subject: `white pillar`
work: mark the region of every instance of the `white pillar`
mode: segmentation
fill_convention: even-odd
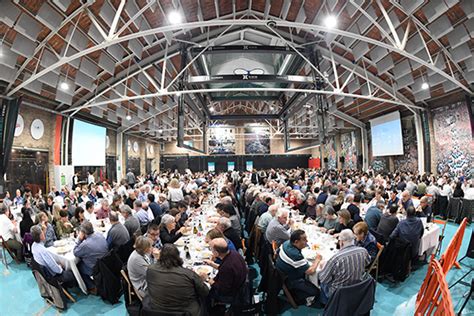
[[[124,171],[122,170],[123,160],[123,132],[117,132],[116,143],[116,172],[117,182],[119,182],[123,179],[124,175]]]
[[[423,174],[425,171],[425,155],[424,148],[423,131],[423,127],[422,122],[421,115],[418,111],[414,115],[414,119],[416,135],[417,140],[418,162],[418,170],[419,174]]]
[[[362,170],[365,171],[367,170],[369,166],[368,147],[367,130],[364,125],[364,127],[359,128],[361,129],[361,135],[362,155]]]

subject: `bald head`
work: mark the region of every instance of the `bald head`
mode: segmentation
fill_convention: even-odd
[[[272,216],[272,217],[276,217],[275,216],[278,210],[278,206],[276,204],[272,204],[274,205],[269,206],[268,211]]]
[[[211,250],[215,253],[216,256],[220,258],[224,257],[228,254],[229,250],[227,245],[227,241],[223,238],[214,238],[210,243]]]

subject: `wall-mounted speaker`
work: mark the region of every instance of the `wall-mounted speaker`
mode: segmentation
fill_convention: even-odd
[[[328,163],[328,158],[326,156],[324,159],[324,163]]]
[[[343,163],[344,163],[345,159],[345,157],[341,156],[339,159],[340,162]]]

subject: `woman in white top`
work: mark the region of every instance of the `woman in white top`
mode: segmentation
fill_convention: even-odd
[[[168,187],[168,199],[170,203],[170,208],[176,207],[177,202],[178,202],[184,199],[183,193],[179,183],[178,179],[174,178],[169,182]]]

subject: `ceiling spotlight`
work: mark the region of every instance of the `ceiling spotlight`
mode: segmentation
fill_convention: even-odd
[[[126,119],[126,120],[130,121],[132,118],[130,114],[127,114]]]
[[[211,112],[214,111],[214,107],[212,105],[209,109]]]
[[[275,109],[274,106],[270,106],[270,110],[273,111]]]
[[[176,24],[180,24],[182,21],[182,15],[177,11],[171,11],[168,15],[168,19],[170,23],[176,25]]]
[[[181,96],[181,92],[178,91],[176,94],[177,97],[180,97]]]
[[[427,90],[429,88],[429,84],[427,82],[423,82],[421,86],[421,87],[423,90]]]
[[[60,85],[60,89],[64,91],[68,90],[69,89],[69,85],[68,83],[64,81],[65,82],[61,82]]]
[[[160,129],[157,131],[161,134],[164,132],[162,131],[164,130]]]
[[[324,20],[324,25],[328,28],[335,28],[337,25],[337,20],[336,16],[332,15],[328,15]]]

